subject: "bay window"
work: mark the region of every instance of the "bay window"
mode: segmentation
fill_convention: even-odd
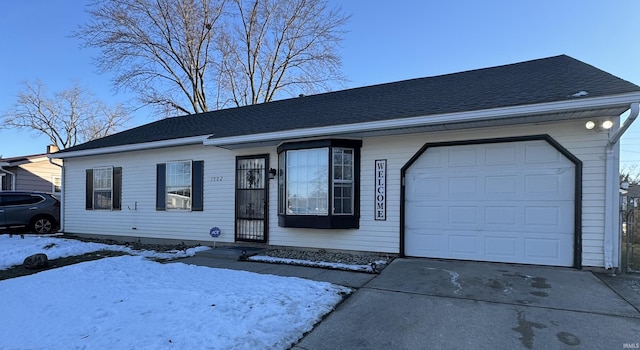
[[[289,143],[281,145],[278,149],[279,156],[278,187],[278,203],[279,225],[287,227],[324,228],[359,228],[359,162],[361,141],[349,140],[328,139],[324,140]]]

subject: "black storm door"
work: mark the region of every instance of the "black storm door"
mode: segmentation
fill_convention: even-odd
[[[268,200],[267,169],[266,164],[268,164],[268,155],[261,155],[257,156],[244,156],[236,158],[236,204],[235,237],[237,241],[267,242],[267,230],[268,224],[267,220],[268,210],[267,206]]]

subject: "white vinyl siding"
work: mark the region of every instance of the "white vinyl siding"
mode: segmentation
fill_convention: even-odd
[[[72,233],[97,233],[111,235],[164,238],[184,240],[213,241],[209,234],[210,227],[219,227],[223,234],[214,240],[221,242],[234,242],[234,180],[235,156],[269,153],[271,164],[267,167],[278,169],[276,147],[266,147],[231,150],[198,145],[77,158],[65,159],[65,184],[83,184],[84,170],[106,164],[117,164],[123,167],[121,212],[101,211],[86,213],[84,209],[84,187],[77,185],[67,186],[63,189],[65,196],[65,231]],[[277,205],[278,196],[277,180],[269,180],[269,244],[273,245],[346,250],[398,253],[400,241],[400,169],[425,143],[548,134],[583,162],[582,224],[583,240],[582,265],[587,266],[604,266],[604,209],[605,175],[604,148],[608,137],[607,133],[584,129],[584,121],[576,121],[525,126],[509,126],[364,138],[361,151],[360,192],[360,228],[335,230],[284,228],[278,226]],[[204,212],[155,211],[155,165],[176,159],[204,159]],[[387,159],[386,188],[387,220],[375,221],[375,161],[379,159]]]
[[[93,233],[106,235],[202,241],[212,241],[209,231],[213,227],[219,227],[223,233],[215,241],[222,242],[233,242],[234,218],[234,171],[235,153],[213,147],[195,146],[185,146],[148,151],[139,151],[88,157],[71,158],[65,160],[65,178],[64,199],[65,231],[71,233]],[[157,164],[185,158],[204,160],[204,205],[206,211],[188,211],[178,210],[156,211],[156,168]],[[122,168],[122,211],[97,211],[87,212],[78,208],[84,208],[83,195],[84,189],[69,184],[83,184],[83,168],[89,169],[106,164],[116,164]]]

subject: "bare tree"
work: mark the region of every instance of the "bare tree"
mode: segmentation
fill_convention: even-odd
[[[143,103],[155,105],[160,110],[172,110],[176,113],[197,113],[232,105],[236,106],[271,101],[280,90],[291,95],[327,88],[328,83],[344,79],[339,70],[341,62],[337,52],[342,34],[341,28],[349,18],[336,9],[329,9],[326,0],[108,0],[91,3],[88,11],[92,19],[75,34],[86,46],[101,49],[102,53],[96,60],[101,72],[116,71],[114,86],[134,91]]]
[[[69,89],[54,93],[52,97],[48,97],[45,86],[39,81],[32,83],[25,83],[25,90],[18,95],[18,99],[11,110],[3,115],[3,127],[32,130],[49,137],[51,143],[61,149],[67,148],[77,144],[106,136],[120,129],[129,119],[128,114],[122,104],[111,108],[95,98],[92,93],[81,88],[76,84]]]
[[[632,185],[640,185],[640,165],[636,164],[630,165],[623,165],[620,170],[620,182],[626,182]]]
[[[81,27],[76,36],[82,39],[86,46],[100,48],[103,54],[96,59],[98,67],[102,72],[116,71],[115,86],[136,92],[143,103],[173,109],[180,113],[196,113],[208,110],[206,94],[206,82],[212,49],[213,31],[222,12],[224,0],[108,0],[91,3],[88,11],[93,20]]]
[[[341,14],[338,9],[330,9],[324,0],[233,0],[231,4],[235,15],[229,18],[230,23],[221,39],[221,57],[220,84],[224,87],[223,94],[237,106],[267,102],[273,100],[277,92],[284,91],[292,95],[298,92],[313,92],[318,88],[329,89],[328,83],[339,82],[345,80],[340,71],[341,60],[337,50],[344,34],[340,29],[347,22],[348,17]]]

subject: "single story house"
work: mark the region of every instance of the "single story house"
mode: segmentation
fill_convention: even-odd
[[[7,158],[0,158],[0,191],[36,191],[52,193],[59,196],[61,192],[62,174],[62,163],[59,159],[54,161],[55,157],[50,159],[49,156],[58,150],[56,146],[48,146],[46,153],[42,154],[30,155]]]
[[[407,256],[577,267],[616,268],[620,263],[620,244],[618,196],[619,138],[638,114],[640,87],[566,55],[562,55],[507,65],[351,89],[160,120],[61,151],[56,156],[64,159],[63,228],[64,233],[223,243],[253,242],[281,246],[396,253]],[[620,126],[620,115],[631,109],[631,116]]]

